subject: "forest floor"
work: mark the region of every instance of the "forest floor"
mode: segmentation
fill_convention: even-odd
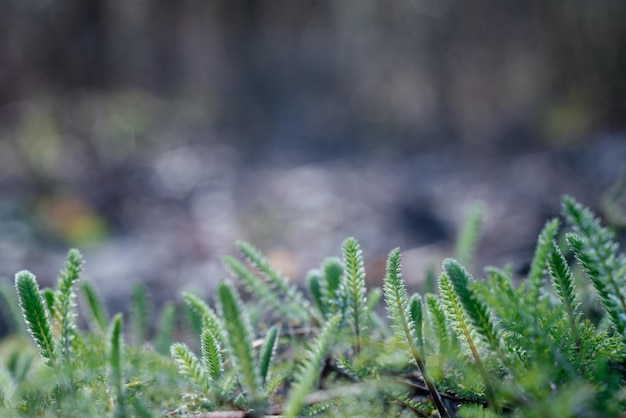
[[[145,156],[143,163],[87,173],[72,193],[62,193],[35,200],[31,193],[37,190],[34,179],[22,178],[2,185],[10,192],[0,207],[0,274],[9,280],[17,269],[30,268],[44,284],[52,283],[69,246],[78,245],[85,253],[87,275],[94,280],[111,305],[124,306],[135,280],[146,281],[156,301],[175,298],[182,288],[191,288],[208,297],[218,280],[227,275],[219,260],[223,255],[235,253],[235,240],[245,239],[261,249],[281,271],[300,281],[309,269],[317,267],[326,256],[339,255],[341,242],[348,236],[357,237],[364,251],[369,284],[381,283],[387,252],[399,245],[404,252],[405,279],[417,290],[429,265],[437,269],[442,259],[451,255],[455,233],[472,204],[480,203],[484,210],[482,236],[473,273],[479,276],[484,266],[512,263],[516,271],[523,272],[544,221],[559,214],[560,195],[569,194],[601,213],[601,202],[626,168],[626,139],[608,137],[571,150],[525,150],[521,152],[475,152],[469,147],[458,146],[401,157],[385,154],[338,158],[288,164],[246,164],[230,146],[211,144],[183,145]],[[81,225],[105,231],[92,240],[76,240],[75,231]]]

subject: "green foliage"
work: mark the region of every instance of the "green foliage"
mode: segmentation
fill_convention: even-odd
[[[356,355],[360,354],[361,348],[361,335],[366,329],[366,303],[365,296],[366,292],[365,281],[365,273],[363,261],[362,252],[358,243],[354,238],[349,238],[344,241],[342,246],[344,269],[345,267],[343,286],[343,291],[346,297],[347,313],[347,317],[352,327],[354,335],[354,349]]]
[[[238,279],[242,281],[254,295],[264,298],[282,314],[287,313],[286,317],[299,322],[305,322],[317,318],[310,302],[306,300],[298,288],[279,272],[271,266],[269,262],[255,247],[248,243],[240,241],[237,246],[249,264],[261,273],[261,279],[253,274],[242,264],[231,258],[226,258],[225,262]]]
[[[552,248],[552,244],[559,227],[559,220],[555,218],[556,219],[549,220],[545,225],[539,236],[534,256],[531,262],[530,270],[528,276],[528,282],[530,286],[531,299],[537,302],[542,284],[542,280],[546,273],[547,263],[550,252]]]
[[[626,340],[626,294],[626,257],[622,254],[618,254],[618,245],[614,240],[614,234],[606,228],[601,226],[599,219],[595,218],[589,209],[585,208],[570,197],[565,196],[562,200],[563,210],[568,221],[572,226],[575,235],[569,235],[568,242],[597,291],[618,333]]]
[[[410,319],[412,323],[413,327],[412,331],[413,331],[414,338],[419,352],[424,353],[423,323],[423,316],[422,299],[419,294],[414,294],[409,301]]]
[[[429,376],[421,356],[416,345],[416,341],[417,337],[415,333],[416,326],[413,321],[417,314],[412,315],[410,308],[409,303],[401,273],[400,251],[397,247],[389,255],[387,263],[387,272],[385,277],[384,286],[385,300],[387,304],[387,309],[397,336],[405,343],[412,358],[415,362],[426,384],[434,402],[439,412],[440,416],[447,417],[448,413],[443,403],[440,395],[433,382]]]
[[[217,286],[217,291],[220,311],[221,315],[224,320],[224,334],[223,338],[226,343],[230,360],[236,371],[238,379],[240,383],[253,403],[260,401],[260,391],[261,381],[258,367],[254,359],[252,351],[252,329],[248,318],[238,294],[230,282],[222,282]]]
[[[132,299],[130,311],[131,334],[135,343],[139,344],[145,341],[147,336],[149,325],[149,319],[151,316],[151,303],[146,285],[142,282],[137,282],[133,287]]]
[[[162,310],[157,329],[159,330],[153,341],[154,349],[161,354],[168,354],[170,345],[171,345],[176,324],[176,308],[174,304],[169,302],[164,305]]]
[[[469,265],[473,260],[479,238],[480,222],[481,224],[483,210],[481,205],[477,204],[471,208],[460,230],[456,243],[455,256],[459,263],[463,265]]]
[[[207,328],[202,329],[201,337],[202,365],[208,376],[211,380],[215,380],[219,378],[222,372],[222,366],[223,362],[222,355],[222,349],[213,333]]]
[[[88,281],[82,281],[81,284],[82,291],[90,318],[90,327],[95,332],[104,332],[107,326],[109,319],[109,314],[94,285]]]
[[[344,268],[342,262],[337,258],[333,257],[325,260],[319,269],[311,270],[307,276],[307,284],[314,303],[323,318],[327,319],[339,312],[344,312],[347,306],[346,295],[340,288],[342,279],[344,276]]]
[[[278,340],[279,328],[276,326],[272,326],[269,330],[266,335],[262,346],[260,352],[259,363],[260,375],[262,384],[266,386],[269,368],[272,358],[275,352]]]
[[[179,372],[184,376],[188,377],[201,391],[207,391],[208,387],[209,379],[206,373],[206,369],[202,367],[201,363],[193,352],[189,348],[188,346],[182,343],[174,343],[171,347],[171,355],[178,367]]]
[[[574,278],[572,274],[565,258],[555,242],[553,241],[551,253],[548,263],[550,276],[552,277],[553,284],[568,317],[573,338],[576,342],[576,346],[580,346],[579,327],[579,314],[578,309],[580,305],[577,301],[576,295],[574,291]]]
[[[51,322],[44,304],[43,297],[35,278],[33,274],[27,271],[21,271],[16,274],[15,281],[21,309],[29,332],[32,336],[40,351],[41,356],[46,360],[46,364],[53,367],[56,362],[57,352],[56,343],[53,337]]]
[[[163,303],[156,339],[146,342],[150,298],[147,287],[137,292],[130,308],[129,344],[124,344],[121,313],[110,318],[93,285],[81,282],[90,331],[80,329],[73,293],[83,264],[78,251],[71,251],[56,288],[41,290],[34,276],[25,270],[16,274],[17,298],[4,290],[10,313],[17,310],[36,346],[14,336],[0,346],[0,416],[139,416],[211,416],[210,412],[232,416],[257,416],[261,415],[522,417],[565,416],[575,417],[622,416],[626,411],[626,312],[625,301],[626,262],[612,235],[589,210],[568,197],[563,199],[563,209],[570,232],[565,234],[565,242],[577,260],[571,261],[555,241],[559,234],[559,221],[548,221],[539,236],[528,277],[516,278],[512,266],[486,268],[483,278],[474,278],[459,260],[445,259],[437,283],[439,294],[409,295],[402,277],[400,250],[390,251],[382,291],[389,322],[377,316],[381,290],[365,287],[365,265],[358,242],[350,237],[341,246],[342,259],[329,258],[307,276],[309,300],[295,283],[280,275],[252,245],[238,243],[246,262],[227,257],[225,264],[253,298],[246,304],[228,280],[216,286],[216,310],[194,293],[183,293],[182,300],[198,324],[185,328],[174,303]],[[479,217],[475,213],[467,219],[463,249],[456,254],[468,262],[475,247]],[[597,295],[599,304],[584,297],[589,291]]]
[[[74,289],[75,284],[79,280],[83,262],[81,254],[75,249],[71,249],[68,254],[64,270],[61,271],[57,290],[55,294],[54,305],[54,315],[60,326],[60,333],[59,342],[61,354],[65,359],[69,359],[72,354],[72,341],[75,336],[75,318],[76,314],[75,310],[76,306],[74,300],[76,296]]]
[[[326,324],[321,332],[306,353],[305,360],[300,367],[296,375],[295,381],[288,396],[283,412],[286,417],[295,417],[300,412],[306,396],[313,387],[319,376],[319,370],[326,350],[340,321],[340,316],[338,315],[331,318]]]
[[[192,312],[199,316],[201,321],[201,327],[208,329],[221,347],[225,344],[222,339],[222,327],[221,322],[214,311],[199,297],[197,295],[187,292],[183,292],[182,297]]]
[[[121,418],[126,416],[125,409],[122,366],[124,350],[122,336],[122,315],[117,313],[114,317],[110,325],[107,338],[107,356],[109,367],[109,376],[110,384],[113,390],[116,399],[115,416]]]
[[[24,321],[18,301],[15,297],[15,288],[8,282],[0,283],[0,295],[2,298],[2,312],[10,317],[11,327],[17,334],[25,334],[27,330]]]

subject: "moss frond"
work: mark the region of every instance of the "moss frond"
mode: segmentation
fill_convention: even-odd
[[[44,303],[41,291],[34,275],[28,271],[24,270],[17,273],[15,277],[15,282],[20,306],[30,334],[39,348],[41,356],[45,359],[47,365],[54,367],[56,362],[57,354],[55,341],[53,337],[51,321]]]
[[[434,335],[434,339],[429,339],[429,345],[435,355],[436,363],[429,365],[429,369],[433,375],[437,380],[443,377],[445,368],[445,362],[447,357],[452,354],[452,343],[449,329],[449,325],[439,299],[433,294],[425,294],[425,300],[429,316],[429,322],[431,334],[429,335]]]
[[[413,333],[418,350],[422,357],[424,356],[424,349],[423,326],[423,316],[422,299],[419,294],[414,294],[411,298],[409,302],[409,309],[410,313],[411,321],[413,325]]]
[[[309,292],[314,303],[323,318],[326,318],[328,311],[328,307],[324,300],[322,293],[322,286],[321,281],[323,280],[321,274],[320,270],[315,269],[308,272],[306,277],[306,281]]]
[[[247,242],[239,241],[236,245],[246,259],[249,264],[258,269],[272,289],[278,292],[287,303],[291,309],[296,311],[301,320],[305,320],[317,317],[309,302],[303,295],[297,287],[278,271],[272,267],[268,260],[263,256],[259,250]]]
[[[124,353],[124,346],[122,336],[122,314],[116,314],[112,320],[109,328],[107,342],[107,355],[109,370],[109,382],[116,396],[116,417],[126,417],[125,408],[124,391],[122,366]]]
[[[136,282],[133,287],[130,311],[130,325],[132,339],[134,343],[139,345],[146,341],[152,309],[150,297],[147,287],[143,282]]]
[[[3,313],[4,312],[10,315],[11,325],[14,331],[19,334],[26,334],[27,330],[25,326],[25,322],[20,308],[18,300],[15,296],[15,288],[8,282],[3,281],[0,285],[0,294],[4,303]]]
[[[192,293],[186,292],[182,292],[182,298],[191,310],[201,318],[203,328],[207,328],[217,340],[221,347],[225,346],[222,338],[223,332],[222,324],[220,320],[213,309],[208,306],[200,297]]]
[[[341,278],[344,273],[344,268],[340,260],[335,257],[330,257],[323,262],[321,268],[325,280],[324,293],[328,301],[335,299],[337,290],[339,289]]]
[[[549,255],[550,255],[552,241],[554,240],[559,228],[559,221],[556,217],[546,222],[546,223],[539,235],[533,258],[531,262],[528,278],[531,288],[532,295],[531,300],[537,302],[543,282],[543,278],[547,273],[546,269]]]
[[[282,414],[287,417],[294,417],[298,415],[304,403],[305,397],[314,386],[318,378],[321,365],[327,348],[339,323],[341,316],[337,315],[327,321],[323,329],[307,351],[305,356],[305,360],[300,367],[298,371],[293,385],[290,391]]]
[[[469,265],[473,260],[479,238],[480,226],[482,219],[483,209],[481,204],[474,204],[471,208],[461,227],[456,243],[455,256],[459,263],[465,265]]]
[[[84,297],[84,301],[90,317],[90,327],[95,332],[103,332],[106,330],[109,319],[109,315],[105,306],[92,282],[84,280],[81,283],[81,287]]]
[[[75,335],[76,329],[75,323],[76,311],[74,285],[79,280],[82,270],[83,260],[79,251],[75,249],[71,249],[68,253],[65,268],[61,271],[57,290],[55,294],[55,316],[60,326],[60,333],[59,342],[61,354],[66,359],[72,355],[72,341]]]
[[[171,346],[170,351],[171,355],[177,365],[180,374],[189,378],[191,383],[198,387],[200,389],[204,391],[208,391],[208,384],[209,380],[198,359],[194,353],[189,348],[189,347],[182,343],[175,343]]]
[[[596,277],[610,290],[617,305],[622,312],[626,312],[626,285],[626,259],[623,254],[618,255],[618,245],[614,239],[614,234],[608,229],[601,226],[599,219],[595,217],[591,211],[577,202],[573,198],[565,196],[562,201],[563,210],[569,224],[573,227],[574,233],[580,237],[580,243],[577,247],[584,258],[588,261],[587,266],[597,271]],[[619,332],[623,333],[625,324],[619,324]]]
[[[502,342],[499,328],[487,307],[476,295],[474,291],[470,285],[473,280],[471,276],[456,260],[450,259],[446,259],[443,263],[443,269],[446,273],[460,302],[463,307],[465,313],[471,322],[474,328],[483,339],[491,348],[495,352],[504,360],[506,359],[502,351]]]
[[[224,263],[229,271],[241,282],[247,291],[269,307],[280,317],[293,322],[300,323],[305,322],[308,317],[308,313],[299,306],[291,301],[286,301],[280,297],[281,295],[272,284],[262,280],[249,270],[244,264],[232,257],[223,257]]]
[[[266,334],[264,341],[259,353],[259,370],[261,381],[264,386],[266,385],[269,368],[272,359],[275,352],[278,340],[279,331],[279,327],[275,325],[270,328]]]
[[[577,300],[574,288],[574,279],[566,260],[561,251],[555,242],[553,241],[549,259],[549,271],[555,289],[566,311],[567,316],[569,320],[572,335],[577,347],[580,347],[579,326],[578,327],[580,313],[578,312],[579,304]]]
[[[259,374],[259,369],[254,359],[252,352],[252,329],[247,315],[238,294],[230,282],[223,281],[218,284],[217,288],[217,292],[220,311],[223,321],[224,333],[223,338],[228,347],[227,352],[231,362],[234,366],[239,381],[246,392],[248,397],[254,402],[260,401],[260,394],[261,380]]]
[[[175,328],[176,316],[176,308],[174,304],[169,302],[164,305],[158,323],[158,331],[156,337],[154,338],[153,345],[157,352],[165,355],[169,352],[169,348],[172,342],[172,339]]]
[[[16,382],[14,378],[4,364],[0,362],[0,408],[5,407],[9,407],[12,405],[17,386]]]
[[[477,346],[477,338],[478,334],[470,321],[461,301],[461,296],[454,290],[458,287],[463,288],[467,278],[456,267],[458,263],[448,259],[444,261],[444,272],[440,275],[439,282],[440,292],[445,312],[448,320],[454,327],[467,344],[468,347],[484,383],[487,394],[487,399],[490,405],[495,411],[499,412],[500,408],[492,381],[480,355]],[[455,277],[458,285],[455,286],[450,278],[449,274],[446,270],[446,266]],[[467,298],[467,291],[460,292]]]
[[[414,334],[415,325],[412,320],[408,298],[404,282],[402,279],[400,250],[397,248],[390,252],[387,262],[387,269],[384,281],[383,290],[389,316],[391,322],[396,334],[407,348],[409,353],[414,360],[428,388],[430,394],[441,417],[447,417],[448,413],[443,403],[440,395],[428,374],[426,368],[415,344],[416,338]]]
[[[343,290],[346,296],[347,313],[347,320],[351,324],[354,337],[354,349],[357,356],[361,350],[361,335],[365,331],[367,323],[366,318],[367,313],[365,296],[366,292],[365,281],[365,273],[362,252],[358,243],[354,238],[348,238],[343,243],[342,247],[344,270]]]
[[[223,357],[222,356],[222,349],[213,333],[208,328],[204,328],[201,334],[201,350],[202,354],[201,358],[201,362],[205,372],[211,380],[217,380],[220,376],[222,372]]]
[[[319,269],[312,270],[307,277],[307,281],[311,295],[322,315],[323,319],[327,319],[331,316],[339,312],[343,312],[346,306],[345,295],[340,290],[341,281],[344,273],[344,269],[341,260],[335,257],[330,257],[323,262]]]

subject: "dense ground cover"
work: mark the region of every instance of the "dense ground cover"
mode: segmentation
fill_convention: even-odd
[[[78,250],[71,250],[55,288],[41,289],[34,275],[24,269],[15,275],[16,290],[3,288],[4,303],[13,320],[15,333],[1,345],[0,382],[3,416],[214,416],[303,415],[362,416],[544,416],[575,417],[618,416],[626,410],[624,363],[626,359],[626,258],[619,250],[613,234],[588,210],[567,196],[561,203],[566,226],[557,219],[548,220],[540,234],[527,277],[514,279],[511,267],[489,268],[476,280],[464,266],[471,263],[480,225],[480,211],[472,211],[460,232],[454,257],[443,260],[440,277],[432,277],[424,294],[408,295],[402,275],[400,249],[390,251],[382,288],[367,289],[362,250],[354,238],[345,239],[338,257],[329,258],[308,274],[306,291],[285,277],[251,244],[237,243],[244,260],[226,256],[223,261],[233,277],[218,283],[213,300],[207,301],[192,293],[182,293],[183,305],[168,304],[158,310],[160,318],[155,337],[147,339],[151,311],[148,290],[138,287],[125,321],[122,314],[108,315],[92,283],[81,279],[83,260]],[[75,302],[79,293],[82,307],[80,316]],[[381,298],[387,310],[387,319],[382,318]]]

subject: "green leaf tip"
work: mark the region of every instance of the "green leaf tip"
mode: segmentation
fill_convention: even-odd
[[[276,348],[278,340],[279,330],[278,326],[274,325],[269,329],[267,333],[259,354],[259,366],[261,381],[264,386],[266,383],[270,364]]]
[[[306,352],[306,360],[302,364],[297,372],[295,381],[289,393],[283,412],[284,417],[294,417],[298,415],[304,403],[305,397],[314,386],[319,376],[319,371],[326,351],[336,329],[341,319],[341,315],[336,315],[327,321],[322,330]]]
[[[223,338],[228,348],[227,352],[231,361],[235,368],[238,379],[249,397],[256,402],[260,401],[260,391],[261,381],[258,368],[252,353],[252,329],[246,312],[238,294],[233,285],[227,281],[222,281],[217,286],[218,304],[223,321],[224,334]]]
[[[81,287],[90,317],[90,325],[93,330],[97,332],[101,332],[105,331],[109,320],[109,314],[98,292],[93,284],[89,281],[81,281]]]
[[[195,354],[190,350],[188,346],[182,343],[174,343],[170,348],[170,353],[176,364],[181,375],[189,377],[192,383],[203,391],[207,391],[209,386],[209,379]]]
[[[54,317],[60,325],[60,334],[59,341],[62,356],[67,360],[72,354],[72,341],[75,335],[76,329],[75,319],[76,315],[76,305],[75,301],[76,295],[74,290],[75,284],[79,281],[81,273],[83,269],[83,259],[81,253],[76,249],[69,250],[64,268],[60,273],[57,289],[54,295]]]
[[[223,362],[222,353],[222,349],[216,337],[206,326],[202,331],[201,336],[201,350],[202,354],[201,361],[204,370],[211,380],[215,380],[219,378],[222,372],[222,366]]]
[[[123,375],[122,368],[124,348],[122,333],[122,314],[118,313],[113,318],[109,326],[107,342],[107,355],[109,367],[110,379],[111,384],[119,398],[121,398],[123,391]]]
[[[552,246],[551,255],[549,261],[549,271],[552,278],[554,287],[558,295],[566,310],[567,315],[569,319],[572,332],[577,345],[580,345],[578,326],[578,311],[579,304],[577,300],[574,288],[574,279],[566,260],[556,242],[552,242]]]
[[[448,258],[442,262],[443,272],[440,277],[440,290],[449,321],[454,324],[460,335],[464,336],[483,380],[487,393],[487,400],[496,413],[500,413],[500,407],[491,378],[481,358],[474,333],[477,332],[482,338],[502,359],[507,359],[501,349],[501,341],[498,329],[486,306],[476,298],[470,286],[472,279],[468,271],[455,260]]]
[[[481,222],[483,213],[483,204],[479,203],[475,203],[471,207],[467,216],[462,225],[457,238],[455,254],[460,263],[465,265],[470,264],[473,260],[478,242]]]
[[[34,275],[28,271],[24,270],[19,272],[15,275],[15,284],[18,295],[20,307],[29,332],[39,348],[41,356],[45,359],[47,365],[54,367],[57,355],[55,341],[53,337],[51,322],[38,284]]]
[[[346,297],[347,307],[347,315],[348,319],[351,324],[355,339],[354,344],[354,349],[357,356],[360,352],[361,346],[361,336],[366,328],[366,318],[367,314],[366,301],[365,272],[362,251],[356,239],[352,238],[348,238],[343,242],[342,247],[344,270],[344,279],[342,286]]]
[[[623,254],[618,253],[619,246],[615,239],[615,234],[607,228],[602,226],[599,219],[588,209],[569,196],[565,196],[562,200],[562,206],[563,212],[568,222],[572,227],[573,233],[566,236],[568,243],[594,286],[617,331],[621,336],[626,345],[626,297],[626,259]]]
[[[532,297],[532,301],[537,302],[539,297],[543,278],[546,274],[546,269],[548,258],[550,254],[552,241],[554,240],[558,231],[560,223],[557,217],[546,222],[538,238],[537,244],[533,258],[531,262],[528,278],[531,286]]]
[[[412,313],[405,285],[402,279],[401,262],[401,257],[399,248],[395,248],[389,254],[387,262],[387,270],[384,280],[383,291],[385,300],[387,304],[387,310],[395,333],[408,349],[409,354],[415,362],[422,376],[435,405],[441,417],[445,417],[449,416],[438,391],[432,379],[429,375],[418,348],[418,337],[415,323],[413,319],[422,315],[415,312]],[[416,303],[413,308],[417,308]],[[419,304],[421,306],[421,300]]]

